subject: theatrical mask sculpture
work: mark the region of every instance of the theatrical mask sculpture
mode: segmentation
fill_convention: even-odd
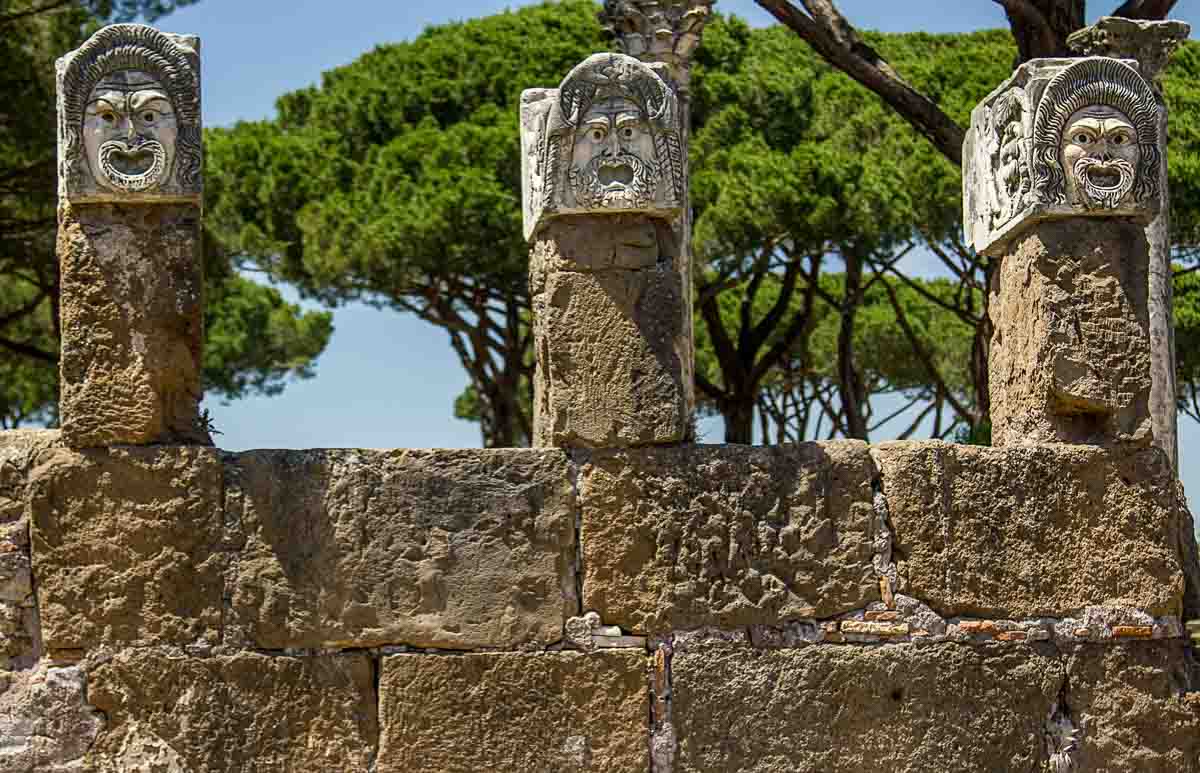
[[[1161,159],[1158,129],[1161,111],[1151,88],[1136,70],[1136,63],[1101,57],[1078,59],[1044,59],[1027,62],[975,109],[964,150],[964,217],[968,240],[982,253],[999,256],[1011,240],[1039,221],[1070,217],[1119,216],[1147,222],[1158,212],[1160,203],[1159,178]],[[1034,119],[1029,124],[1021,117],[1029,115]]]
[[[141,25],[114,25],[101,30],[81,48],[59,61],[60,137],[60,159],[65,196],[72,201],[197,201],[201,191],[201,156],[198,70],[194,38],[178,38]]]
[[[597,54],[584,61],[569,74],[558,90],[527,90],[522,96],[522,129],[525,229],[528,239],[547,218],[557,215],[614,212],[640,212],[672,220],[679,214],[683,199],[684,162],[679,134],[677,101],[674,92],[652,68],[623,54]]]

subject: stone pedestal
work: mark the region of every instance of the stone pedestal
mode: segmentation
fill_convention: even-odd
[[[1077,219],[1042,222],[1014,242],[992,277],[990,308],[994,329],[989,364],[994,445],[998,446],[1037,443],[1102,443],[1108,441],[1148,443],[1152,435],[1149,407],[1151,382],[1148,296],[1149,245],[1142,225],[1122,219]]]
[[[198,39],[166,34],[141,25],[108,26],[57,62],[60,202],[58,246],[61,281],[61,423],[64,443],[79,448],[127,444],[188,443],[212,444],[197,410],[202,397],[203,281],[201,242],[202,162]]]
[[[1054,442],[1145,445],[1153,440],[1150,290],[1151,247],[1145,226],[1159,213],[1163,192],[1162,109],[1151,87],[1137,71],[1137,62],[1094,58],[1032,60],[1021,67],[974,110],[964,150],[964,221],[972,246],[998,263],[993,272],[989,311],[994,329],[988,363],[993,443],[997,446]]]
[[[581,215],[554,219],[538,235],[531,254],[530,277],[533,301],[537,366],[534,405],[535,446],[582,447],[617,447],[678,443],[691,437],[692,380],[689,365],[691,338],[686,324],[685,275],[674,233],[668,222],[632,213],[621,216]]]
[[[693,394],[689,267],[680,239],[686,187],[686,158],[676,94],[655,69],[623,54],[596,54],[574,68],[558,88],[526,90],[522,98],[523,198],[526,236],[532,243],[530,277],[534,317],[535,377],[534,446],[619,447],[677,443],[692,439]]]

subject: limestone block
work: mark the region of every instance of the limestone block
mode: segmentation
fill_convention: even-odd
[[[961,615],[986,618],[1065,617],[1086,607],[1108,605],[1134,608],[1155,616],[1180,615],[1184,574],[1174,477],[1165,457],[1155,448],[1131,454],[1094,447],[1056,445],[999,449],[934,442],[893,442],[873,446],[872,451],[879,466],[895,536],[894,550],[903,590],[946,617]]]
[[[863,771],[1039,771],[1045,723],[1056,703],[1064,678],[1063,664],[1033,648],[972,648],[955,645],[896,645],[880,647],[812,646],[789,650],[758,651],[724,643],[676,653],[672,661],[673,725],[679,741],[674,773],[711,771],[859,773]]]
[[[487,770],[631,773],[648,770],[648,722],[647,659],[644,651],[608,651],[600,653],[478,654],[459,656],[400,655],[384,658],[380,686],[380,711],[382,728],[377,766],[379,773],[474,773]]]
[[[1067,39],[1068,46],[1083,56],[1104,56],[1138,61],[1141,74],[1151,82],[1161,73],[1178,47],[1187,39],[1190,33],[1190,25],[1182,21],[1172,20],[1153,21],[1110,16],[1102,16],[1092,25],[1073,32]]]
[[[228,771],[340,773],[369,770],[378,739],[377,707],[371,660],[362,654],[298,658],[269,656],[252,653],[206,658],[167,657],[146,651],[124,650],[89,674],[88,699],[107,716],[107,725],[87,756],[92,768],[104,771],[187,771],[191,773],[224,773]]]
[[[221,622],[222,571],[227,557],[222,551],[221,514],[222,480],[218,451],[195,447],[158,447],[83,451],[54,450],[43,453],[31,474],[30,491],[34,572],[44,643],[49,650],[89,648],[99,645],[217,643]]]
[[[161,443],[212,443],[198,421],[198,407],[201,397],[203,282],[199,209],[191,205],[153,206],[116,204],[61,208],[58,246],[61,274],[61,421],[63,442],[74,447]]]
[[[532,250],[531,267],[537,367],[535,379],[535,446],[608,447],[677,443],[691,437],[692,380],[690,370],[691,330],[688,324],[683,268],[670,227],[642,216],[581,217],[556,219],[542,232]]]
[[[226,518],[241,532],[243,542],[230,588],[232,607],[228,633],[263,648],[370,646],[387,643],[456,649],[548,644],[561,640],[565,618],[579,613],[575,587],[574,499],[565,455],[558,451],[510,450],[373,451],[259,451],[227,456]]]
[[[1194,773],[1200,770],[1200,700],[1200,682],[1186,672],[1189,660],[1182,641],[1107,646],[1085,645],[1075,649],[1067,660],[1068,688],[1065,698],[1081,737],[1074,758],[1078,771],[1137,771],[1141,773]],[[1186,700],[1189,690],[1193,701]]]
[[[1132,222],[1077,220],[1041,224],[1017,240],[993,276],[990,312],[994,328],[989,364],[994,444],[1122,441],[1148,445],[1152,436],[1149,408],[1151,365],[1148,297],[1148,248],[1143,229]]]
[[[554,216],[589,213],[644,212],[670,221],[680,214],[686,195],[686,157],[681,138],[681,118],[674,90],[649,66],[625,54],[605,53],[593,55],[572,70],[557,89],[531,89],[521,95],[521,126],[524,232],[528,240]]]
[[[1161,106],[1134,61],[1092,57],[1080,59],[1036,59],[1025,63],[974,109],[963,149],[964,224],[968,241],[980,253],[999,257],[1010,241],[1035,224],[1053,219],[1085,217],[1124,217],[1147,223],[1158,213],[1162,198],[1160,171],[1163,150],[1159,134]]]
[[[8,683],[0,683],[0,773],[71,773],[82,770],[83,758],[105,724],[103,716],[87,703],[86,677],[81,667],[51,668],[43,661],[36,667],[11,675]]]
[[[199,42],[197,37],[168,34],[140,24],[118,24],[102,28],[80,47],[57,61],[59,180],[61,198],[75,204],[95,202],[201,202],[202,159]]]
[[[586,457],[579,481],[582,521],[584,609],[599,611],[602,621],[637,632],[659,632],[703,626],[731,628],[755,624],[776,625],[797,618],[828,617],[879,600],[879,583],[873,568],[875,525],[871,487],[876,473],[865,443],[848,441],[778,447],[705,446],[601,452]]]

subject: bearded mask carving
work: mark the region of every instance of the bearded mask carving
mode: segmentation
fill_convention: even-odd
[[[684,166],[675,95],[666,82],[647,65],[622,54],[597,54],[573,69],[557,90],[531,90],[522,95],[522,130],[525,228],[528,239],[549,216],[595,212],[641,212],[669,219],[678,216],[683,200]]]
[[[975,109],[964,149],[964,223],[970,243],[982,254],[1001,255],[1007,243],[1031,224],[1054,218],[1116,216],[1148,222],[1160,207],[1161,151],[1159,145],[1159,122],[1162,116],[1154,92],[1132,63],[1104,57],[1078,59],[1043,59],[1027,62]]]
[[[201,159],[198,67],[194,39],[173,37],[142,25],[115,25],[105,28],[59,62],[60,154],[62,193],[71,201],[198,201],[201,191]]]

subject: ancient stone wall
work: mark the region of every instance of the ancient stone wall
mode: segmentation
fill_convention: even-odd
[[[1165,455],[1153,447],[1130,455],[1092,446],[1051,445],[990,449],[931,442],[829,442],[787,447],[690,446],[611,450],[369,451],[361,450],[224,452],[192,446],[67,449],[55,432],[0,433],[0,509],[5,523],[3,647],[9,658],[0,693],[0,770],[193,771],[559,771],[1032,770],[1060,755],[1086,770],[1200,771],[1200,680],[1181,621],[1200,612],[1192,527]]]

